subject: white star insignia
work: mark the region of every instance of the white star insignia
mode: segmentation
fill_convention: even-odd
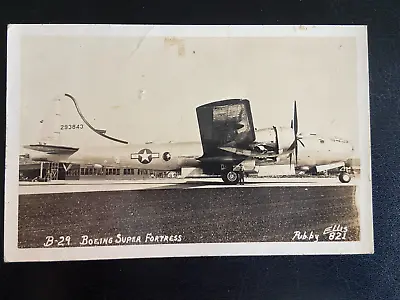
[[[146,150],[145,149],[144,153],[140,154],[141,160],[142,162],[146,161],[148,162],[150,161],[149,157],[152,155],[149,153],[148,154]]]

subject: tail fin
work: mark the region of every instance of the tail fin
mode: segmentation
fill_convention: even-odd
[[[69,94],[65,94],[65,96],[72,100],[77,111],[81,119],[88,127],[90,129],[97,134],[103,137],[111,140],[117,142],[124,144],[128,144],[128,142],[123,140],[119,139],[106,135],[106,130],[98,129],[94,128],[86,119],[82,113],[79,107],[77,102],[74,97]]]
[[[81,110],[76,99],[71,94],[66,94],[62,97],[55,98],[52,104],[48,107],[51,111],[51,115],[49,112],[45,119],[40,121],[42,129],[40,144],[61,145],[59,146],[77,147],[81,146],[83,142],[93,140],[94,133],[102,137],[115,142],[125,144],[129,142],[107,135],[105,130],[96,128],[86,119]]]

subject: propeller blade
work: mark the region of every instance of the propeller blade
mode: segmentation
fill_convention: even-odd
[[[294,112],[293,127],[296,137],[298,133],[298,125],[297,110],[297,104],[295,100],[294,105]]]
[[[294,143],[295,161],[296,166],[298,162],[298,140],[297,136],[298,132],[298,125],[297,108],[297,103],[298,102],[294,101],[294,109],[293,124],[293,128],[292,126],[294,133]]]

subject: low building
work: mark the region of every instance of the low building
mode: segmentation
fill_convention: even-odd
[[[161,172],[123,167],[118,168],[112,167],[108,167],[96,168],[90,165],[83,166],[74,164],[67,166],[67,172],[62,164],[47,162],[43,162],[21,161],[20,159],[19,169],[20,177],[20,181],[26,181],[39,180],[39,178],[50,180],[76,180],[83,179],[87,180],[94,179],[117,180],[133,180],[151,178],[160,178],[175,177],[175,175],[170,172]]]

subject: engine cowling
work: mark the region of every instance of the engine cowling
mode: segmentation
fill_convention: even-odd
[[[292,128],[280,127],[274,127],[258,130],[256,133],[257,142],[253,144],[253,149],[261,153],[265,153],[266,151],[271,152],[278,154],[283,152],[290,148],[294,141],[294,134]]]

